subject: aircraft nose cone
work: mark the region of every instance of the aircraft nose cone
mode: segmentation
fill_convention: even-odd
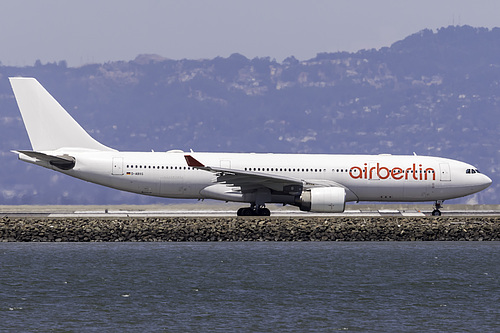
[[[492,180],[487,176],[481,173],[482,179],[479,185],[482,189],[486,189],[488,187],[492,184]]]

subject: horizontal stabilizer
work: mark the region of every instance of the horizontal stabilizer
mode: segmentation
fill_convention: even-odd
[[[51,165],[63,170],[69,170],[74,167],[76,162],[75,158],[68,155],[62,155],[58,156],[48,155],[40,152],[19,150],[13,152],[23,154],[35,159],[47,162]]]

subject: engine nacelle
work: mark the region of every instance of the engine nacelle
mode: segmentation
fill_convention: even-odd
[[[345,206],[345,199],[346,193],[344,188],[336,187],[319,187],[317,188],[313,188],[303,191],[300,197],[299,208],[303,211],[338,213],[344,212]]]

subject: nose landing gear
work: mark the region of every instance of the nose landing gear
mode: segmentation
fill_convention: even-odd
[[[443,200],[436,200],[436,201],[433,208],[435,208],[434,209],[431,214],[433,216],[441,216],[441,212],[440,210],[442,207]]]

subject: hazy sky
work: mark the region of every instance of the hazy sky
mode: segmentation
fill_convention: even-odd
[[[351,51],[389,46],[394,42],[425,28],[435,29],[455,24],[492,28],[500,26],[500,0],[337,0],[333,1],[319,0],[150,0],[132,1],[128,0],[2,0],[0,4],[0,61],[5,65],[21,66],[33,64],[39,58],[43,63],[64,60],[71,66],[79,66],[86,63],[133,59],[139,54],[152,53],[173,59],[226,57],[233,53],[240,53],[249,58],[269,56],[279,61],[291,55],[301,60],[312,58],[319,52]]]

